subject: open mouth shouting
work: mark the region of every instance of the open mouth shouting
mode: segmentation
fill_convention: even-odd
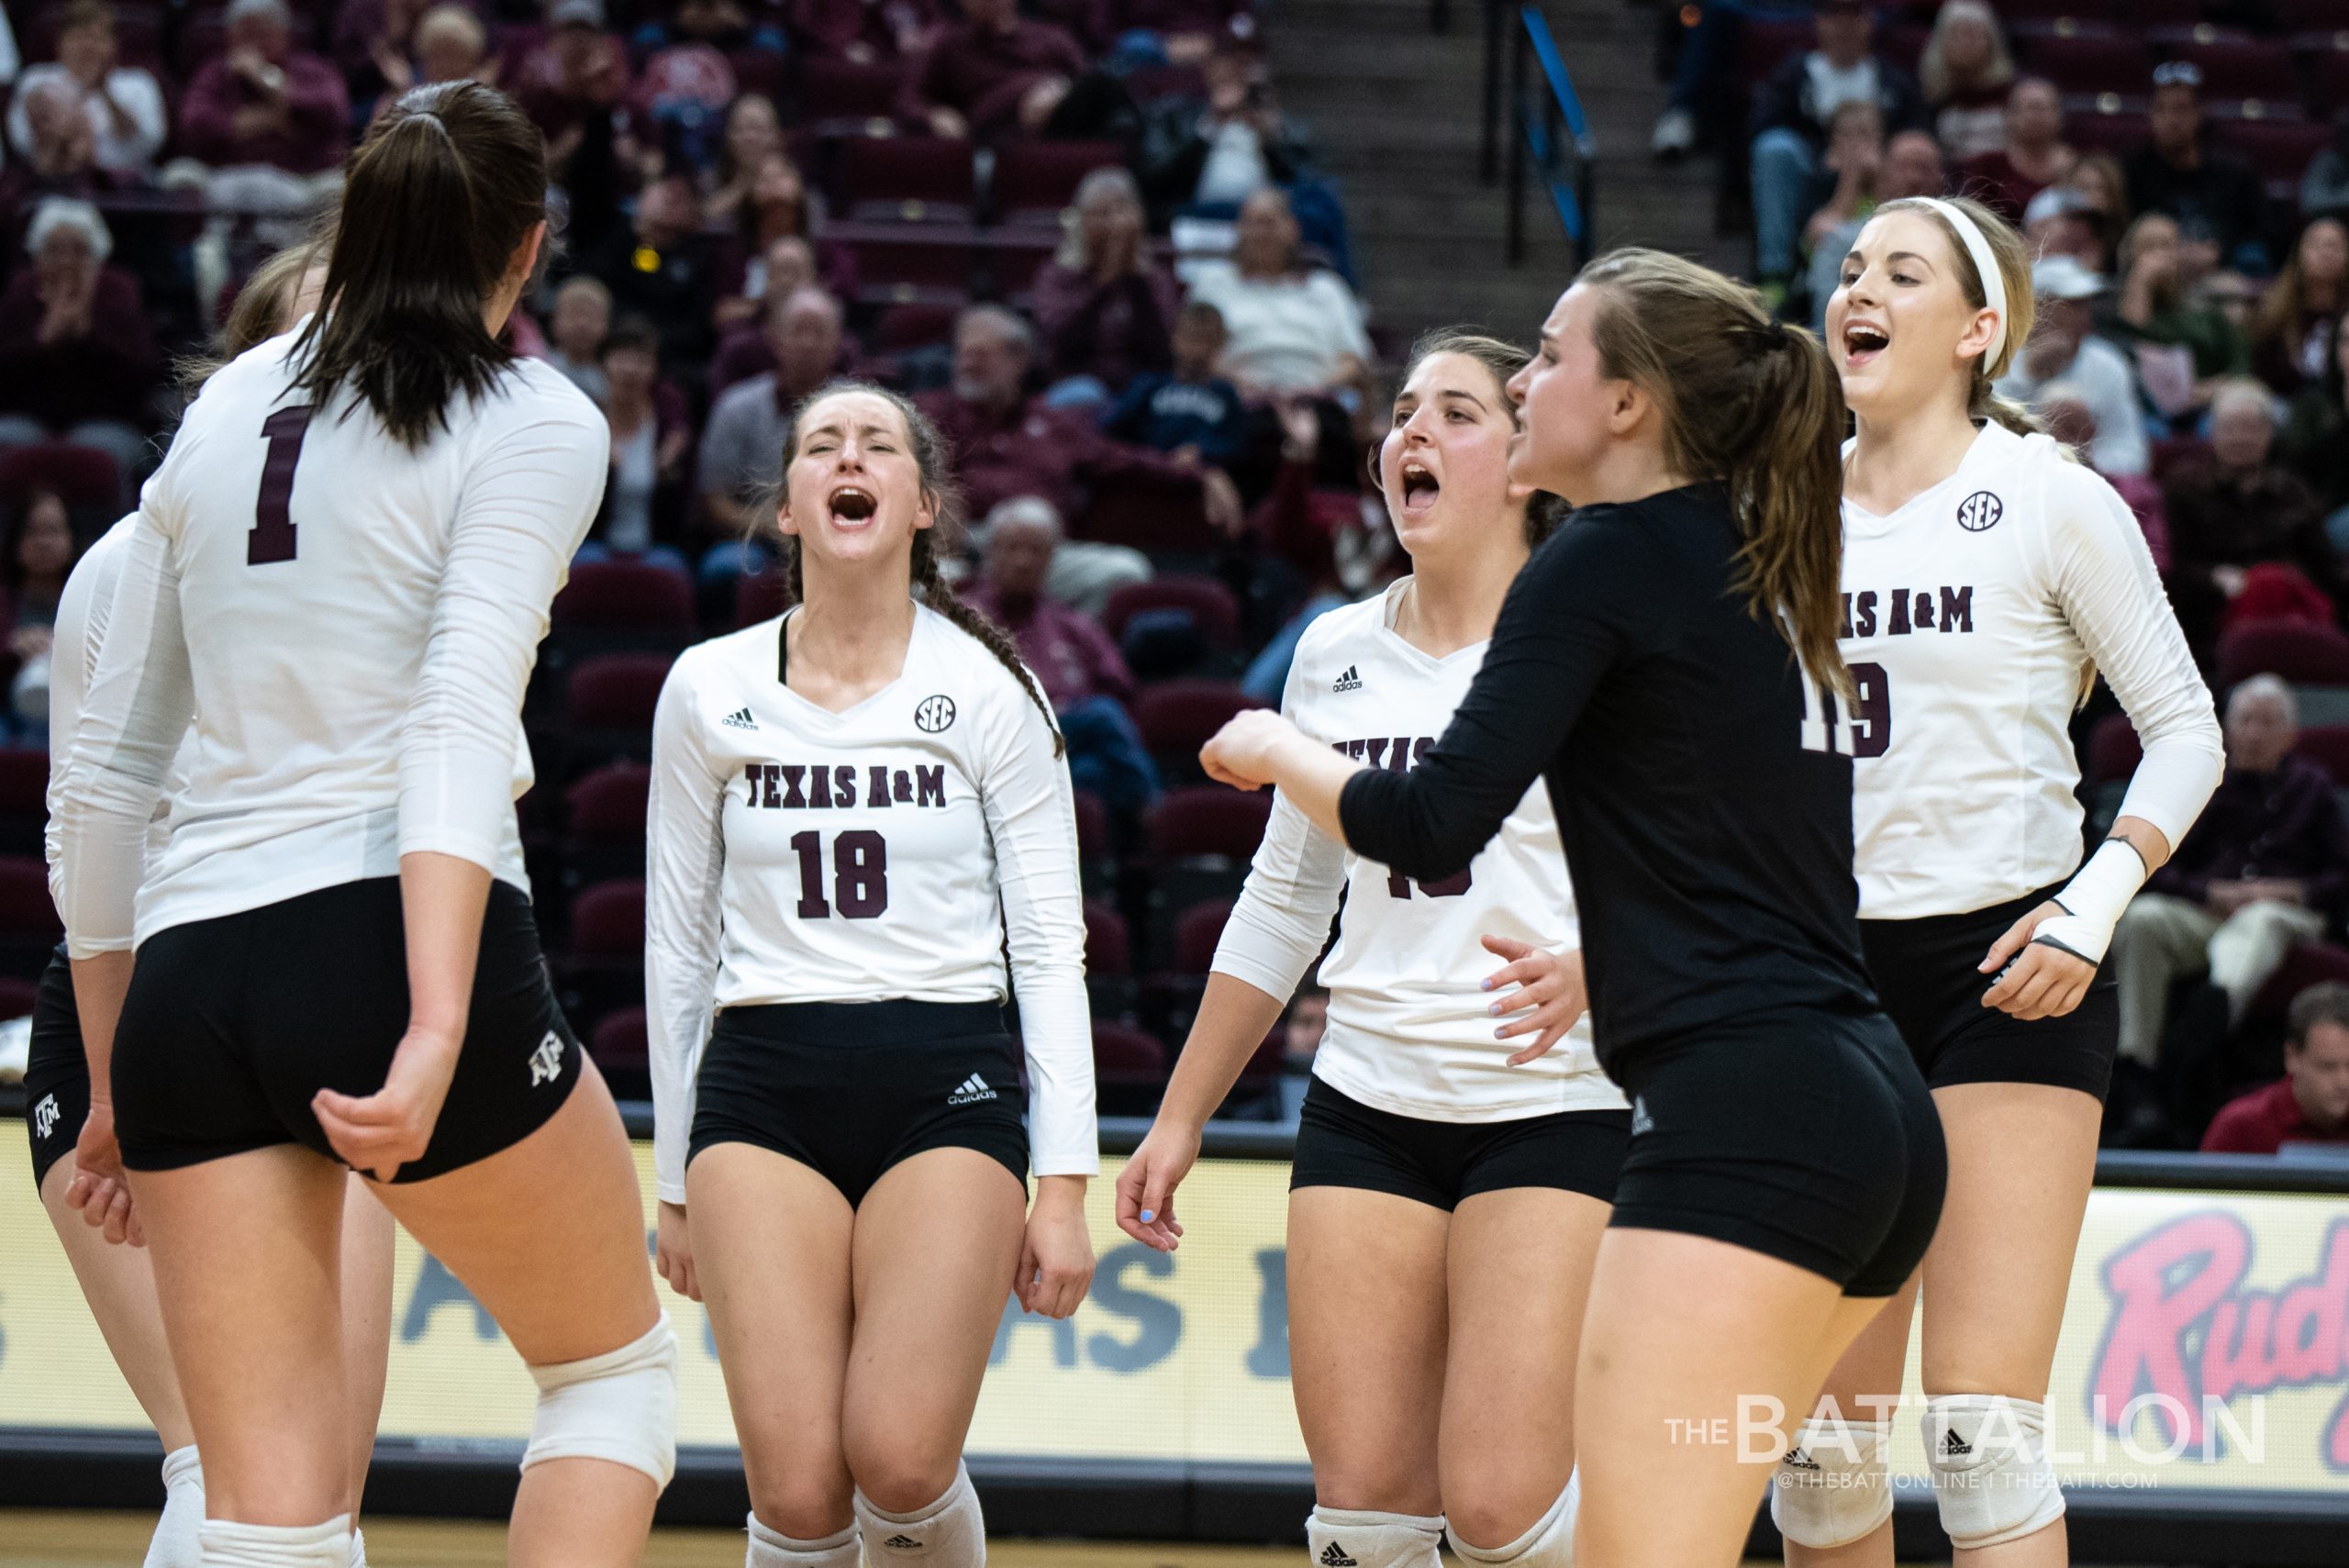
[[[1842,337],[1846,368],[1859,370],[1888,349],[1889,338],[1887,328],[1873,322],[1854,320],[1846,323]]]
[[[853,528],[868,523],[878,512],[878,501],[873,492],[860,484],[852,483],[841,485],[832,492],[829,501],[832,522],[836,527]]]
[[[1403,509],[1409,513],[1420,513],[1431,506],[1440,494],[1441,484],[1431,470],[1420,461],[1416,458],[1404,460],[1399,472],[1403,495]]]

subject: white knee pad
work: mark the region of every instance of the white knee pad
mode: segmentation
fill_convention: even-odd
[[[896,1513],[876,1507],[859,1489],[854,1497],[854,1507],[868,1560],[878,1568],[904,1563],[908,1568],[982,1568],[985,1561],[985,1535],[982,1511],[965,1468],[959,1466],[954,1483],[937,1500],[910,1513]]]
[[[1856,1421],[1812,1417],[1798,1427],[1794,1444],[1779,1462],[1771,1491],[1770,1508],[1773,1523],[1786,1541],[1824,1551],[1861,1540],[1877,1529],[1893,1513],[1886,1454],[1889,1440],[1889,1420]]]
[[[859,1568],[859,1533],[855,1523],[822,1540],[807,1540],[787,1537],[762,1523],[753,1513],[748,1518],[749,1543],[744,1568]]]
[[[1343,1510],[1317,1506],[1307,1520],[1308,1544],[1314,1568],[1436,1568],[1445,1523],[1442,1516],[1424,1517],[1364,1510]]]
[[[271,1527],[207,1519],[200,1526],[204,1568],[348,1568],[351,1541],[350,1516],[343,1514],[317,1526]]]
[[[141,1568],[202,1568],[202,1545],[198,1532],[206,1510],[203,1479],[197,1449],[192,1443],[166,1453],[161,1471],[166,1489],[166,1500]]]
[[[355,1524],[352,1529],[349,1559],[349,1568],[367,1568],[363,1533]]]
[[[678,1347],[665,1311],[652,1329],[632,1343],[600,1356],[529,1369],[540,1390],[532,1434],[522,1460],[522,1469],[551,1460],[584,1457],[607,1461],[639,1470],[665,1488],[674,1470]]]
[[[1922,1433],[1942,1523],[1954,1548],[1978,1549],[2014,1540],[2044,1529],[2062,1517],[2065,1505],[2045,1451],[2043,1404],[1993,1396],[1964,1395],[1930,1397],[1922,1418]]]
[[[1447,1534],[1454,1554],[1472,1562],[1509,1565],[1513,1568],[1573,1568],[1574,1533],[1579,1500],[1578,1471],[1570,1473],[1566,1485],[1542,1518],[1512,1543],[1496,1549],[1480,1548],[1463,1541],[1455,1528],[1447,1527]]]

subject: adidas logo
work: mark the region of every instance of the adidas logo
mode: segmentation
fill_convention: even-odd
[[[746,706],[734,713],[729,715],[721,721],[725,726],[740,729],[755,731],[758,727],[749,708]]]
[[[1817,1472],[1820,1469],[1820,1465],[1809,1456],[1805,1450],[1798,1446],[1789,1451],[1783,1462],[1786,1466],[1792,1469]]]
[[[999,1095],[974,1072],[948,1096],[946,1103],[950,1106],[968,1105],[996,1099]]]
[[[1359,1568],[1357,1559],[1346,1553],[1341,1543],[1332,1540],[1319,1556],[1318,1561],[1325,1568]]]
[[[1342,694],[1362,689],[1364,684],[1359,675],[1357,667],[1351,665],[1333,681],[1332,693]],[[1345,1562],[1351,1562],[1353,1559],[1344,1559]],[[1330,1568],[1338,1568],[1333,1562]]]
[[[923,1542],[900,1532],[886,1539],[882,1544],[886,1548],[897,1551],[917,1551],[921,1549]]]
[[[1974,1450],[1954,1428],[1945,1431],[1942,1448],[1943,1455],[1950,1457],[1971,1455]]]

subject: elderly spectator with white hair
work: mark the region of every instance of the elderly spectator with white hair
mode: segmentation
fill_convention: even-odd
[[[2324,529],[2322,506],[2304,481],[2274,459],[2277,422],[2274,396],[2257,382],[2241,379],[2222,383],[2211,400],[2209,455],[2182,463],[2165,482],[2173,557],[2168,584],[2181,625],[2199,653],[2207,655],[2226,622],[2240,616],[2299,612],[2306,618],[2332,619],[2341,586],[2341,569]]]
[[[2326,769],[2295,752],[2299,719],[2291,689],[2275,675],[2257,675],[2235,687],[2225,711],[2226,771],[2216,793],[2188,834],[2121,917],[2107,960],[2119,988],[2121,1051],[2149,1068],[2157,1062],[2172,983],[2204,972],[2226,1002],[2226,1028],[2240,1025],[2251,1002],[2275,973],[2293,946],[2323,935],[2349,897],[2349,830]]]
[[[1193,285],[1193,297],[1215,306],[1223,316],[1228,334],[1223,368],[1229,378],[1251,395],[1316,394],[1352,380],[1372,355],[1362,305],[1341,279],[1330,271],[1310,267],[1302,256],[1300,229],[1286,195],[1276,188],[1265,187],[1250,195],[1241,206],[1233,259],[1202,265]]]
[[[1995,11],[1983,0],[1947,0],[1937,14],[1919,66],[1919,83],[1932,113],[1934,129],[1948,158],[1960,161],[1999,149],[2006,141],[2005,106],[2008,92],[2015,78],[2015,65]]]
[[[2097,436],[2085,456],[2099,474],[2143,475],[2151,468],[2150,446],[2132,365],[2120,349],[2095,333],[2094,303],[2109,293],[2106,280],[2069,255],[2049,255],[2032,269],[2039,318],[2031,339],[1995,389],[2001,395],[2036,408],[2043,388],[2057,380],[2072,383],[2087,399],[2094,413]]]
[[[56,61],[29,67],[19,79],[7,117],[8,140],[20,157],[33,155],[35,133],[26,107],[28,97],[48,90],[58,90],[90,125],[94,164],[118,178],[145,178],[168,134],[168,115],[163,93],[151,72],[118,61],[113,8],[103,0],[72,0],[56,23]]]
[[[128,271],[106,264],[113,248],[111,235],[97,210],[86,201],[51,197],[37,208],[26,239],[32,263],[18,270],[0,300],[0,448],[33,443],[58,436],[109,452],[129,480],[150,468],[148,441],[142,433],[161,366],[137,281]]]
[[[1066,221],[1066,238],[1057,256],[1038,272],[1033,285],[1033,309],[1041,337],[1046,373],[1056,383],[1048,395],[1056,403],[1109,403],[1139,373],[1167,369],[1172,361],[1172,328],[1181,302],[1179,286],[1165,269],[1152,262],[1146,252],[1145,211],[1139,187],[1128,170],[1113,166],[1092,170],[1079,184]]]
[[[182,147],[188,156],[217,169],[261,164],[296,175],[317,174],[339,166],[349,139],[349,100],[341,75],[324,59],[296,48],[292,14],[284,0],[234,0],[227,11],[227,49],[196,72],[182,106]]]

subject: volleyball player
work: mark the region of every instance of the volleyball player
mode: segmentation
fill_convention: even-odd
[[[1344,895],[1338,943],[1320,973],[1331,1004],[1298,1129],[1286,1238],[1291,1373],[1319,1499],[1307,1529],[1312,1560],[1380,1568],[1433,1568],[1447,1524],[1456,1553],[1471,1562],[1540,1567],[1567,1562],[1574,1538],[1572,1385],[1585,1292],[1628,1139],[1629,1109],[1598,1067],[1580,1003],[1579,935],[1549,796],[1530,788],[1464,874],[1414,884],[1321,833],[1283,795],[1218,950],[1201,1007],[1151,1132],[1118,1177],[1118,1218],[1129,1235],[1168,1252],[1180,1243],[1173,1194],[1197,1157],[1203,1127],[1321,951]],[[1416,346],[1376,466],[1394,528],[1414,568],[1376,599],[1325,614],[1308,628],[1291,667],[1282,712],[1317,743],[1397,773],[1435,741],[1476,672],[1508,585],[1558,518],[1556,500],[1509,482],[1509,446],[1518,424],[1505,386],[1528,356],[1488,336],[1435,333]],[[1488,950],[1513,961],[1491,983]]]
[[[1833,741],[1856,759],[1855,831],[1864,949],[1879,993],[1934,1093],[1953,1167],[1943,1221],[1924,1262],[1923,1435],[1942,1524],[1964,1561],[2030,1568],[2066,1562],[2062,1496],[2045,1453],[2043,1403],[2086,1206],[2119,1027],[2113,986],[2098,971],[2120,913],[2201,811],[2223,769],[2219,726],[2137,524],[2121,496],[1990,390],[2032,328],[2032,290],[2022,239],[1984,207],[1964,198],[1887,203],[1859,234],[1827,311],[1829,339],[1857,426],[1844,464],[1844,651],[1857,691]],[[1890,1564],[1894,1557],[1884,1450],[1900,1389],[1915,1281],[1844,1358],[1772,1495],[1790,1562]],[[2145,746],[2110,836],[2082,863],[2078,771],[2066,726],[2096,669],[2110,679]]]
[[[165,1507],[145,1560],[148,1568],[196,1568],[202,1554],[196,1530],[205,1512],[201,1467],[165,1339],[151,1266],[142,1248],[108,1245],[98,1230],[116,1206],[93,1204],[86,1211],[69,1195],[78,1169],[72,1153],[91,1104],[91,1083],[62,944],[37,990],[26,1083],[34,1183],[103,1336],[123,1376],[164,1443]],[[350,1507],[355,1516],[380,1412],[390,1330],[393,1222],[355,1175],[347,1181],[342,1248],[344,1336],[351,1426]],[[74,567],[60,600],[54,628],[50,699],[52,811],[71,735],[105,632],[122,563],[121,550],[135,519],[125,518],[95,541]],[[224,324],[219,344],[223,361],[286,329],[315,306],[325,267],[306,243],[284,250],[254,271]],[[354,1529],[351,1562],[363,1568],[363,1543]],[[52,821],[49,847],[54,877],[57,843]],[[60,906],[69,899],[53,884]]]
[[[1546,781],[1578,894],[1598,1057],[1632,1099],[1631,1142],[1592,1276],[1575,1381],[1580,1561],[1607,1567],[1723,1568],[1736,1562],[1776,1451],[1743,1428],[1809,1409],[1834,1361],[1922,1256],[1940,1203],[1944,1155],[1928,1093],[1869,987],[1855,928],[1849,758],[1828,750],[1817,688],[1841,677],[1837,442],[1844,413],[1828,357],[1808,334],[1770,320],[1750,291],[1681,258],[1631,249],[1592,262],[1549,317],[1539,358],[1510,384],[1525,428],[1510,476],[1574,503],[1575,518],[1536,551],[1507,596],[1483,663],[1442,739],[1403,774],[1335,753],[1275,714],[1241,715],[1205,749],[1209,772],[1241,785],[1276,784],[1318,828],[1415,881],[1457,875],[1541,777]]]
[[[508,98],[470,81],[411,92],[379,118],[352,159],[319,310],[300,332],[250,350],[210,378],[144,494],[58,802],[63,909],[93,1083],[112,1084],[112,1126],[95,1107],[77,1152],[85,1176],[111,1179],[117,1156],[150,1241],[171,1353],[206,1472],[206,1565],[342,1568],[351,1548],[338,1251],[347,1164],[503,1325],[541,1389],[510,1538],[516,1564],[634,1562],[674,1457],[674,1344],[646,1272],[633,1160],[611,1100],[555,1008],[532,927],[511,802],[528,777],[518,705],[550,600],[598,501],[608,453],[604,420],[564,379],[495,343],[543,240],[543,139]],[[159,790],[193,718],[168,843],[140,880],[143,841]]]
[[[984,1520],[960,1455],[1008,1291],[1029,1310],[1065,1318],[1085,1295],[1094,1262],[1082,1205],[1097,1154],[1073,798],[1059,737],[1036,684],[1003,634],[961,603],[939,573],[938,530],[954,528],[956,504],[938,433],[903,398],[862,383],[834,383],[803,402],[790,421],[774,511],[796,607],[781,617],[690,649],[671,671],[655,715],[647,930],[661,1272],[679,1292],[706,1300],[750,1485],[750,1568],[852,1568],[863,1562],[973,1568],[985,1561]],[[1026,1072],[1002,1017],[1007,988],[1019,1001]],[[1027,1205],[1031,1127],[1038,1192]]]

